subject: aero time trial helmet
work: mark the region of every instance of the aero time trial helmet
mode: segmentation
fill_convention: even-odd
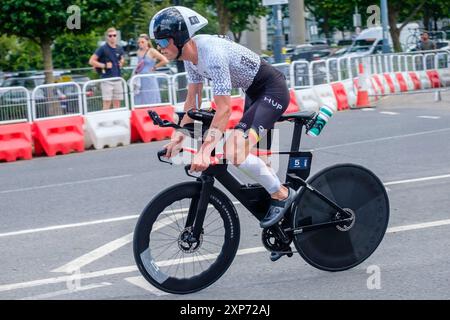
[[[208,24],[207,19],[191,9],[181,6],[173,6],[161,10],[151,19],[149,27],[149,34],[151,39],[163,39],[172,38],[174,41],[174,45],[179,49],[177,59],[180,57],[183,47],[196,32]]]

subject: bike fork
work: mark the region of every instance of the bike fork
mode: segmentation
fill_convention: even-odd
[[[187,218],[185,227],[192,227],[192,234],[193,240],[198,240],[203,229],[203,225],[205,218],[209,201],[210,196],[213,188],[214,183],[214,179],[212,176],[203,174],[198,178],[202,183],[200,194],[199,198],[194,198],[191,202]]]

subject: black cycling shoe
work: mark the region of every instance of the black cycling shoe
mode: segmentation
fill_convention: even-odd
[[[290,247],[285,250],[287,251],[279,252],[271,252],[270,259],[273,263],[274,262],[280,259],[282,256],[287,255],[288,257],[292,257],[293,255],[293,253]]]
[[[289,193],[287,198],[283,200],[279,200],[271,199],[271,205],[269,208],[268,212],[264,218],[260,222],[260,228],[267,228],[277,223],[282,219],[285,214],[289,209],[296,197],[297,192],[291,188],[289,188]]]

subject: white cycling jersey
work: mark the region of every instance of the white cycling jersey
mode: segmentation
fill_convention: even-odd
[[[236,43],[230,39],[223,36],[211,35],[198,35],[191,38],[196,43],[198,54],[198,64],[196,65],[189,61],[184,61],[185,68],[187,72],[188,83],[202,83],[205,77],[212,82],[213,95],[230,95],[232,88],[240,88],[245,91],[249,88],[260,67],[260,58],[257,54],[241,45]]]

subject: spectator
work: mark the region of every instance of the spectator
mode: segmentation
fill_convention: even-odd
[[[134,74],[148,74],[157,70],[156,69],[165,65],[169,62],[163,55],[153,48],[153,47],[147,34],[140,34],[138,41],[139,49],[137,54],[138,58],[138,63],[134,72]],[[134,101],[136,105],[152,104],[161,103],[160,91],[159,90],[158,79],[155,77],[143,77],[134,79],[134,87],[138,89],[134,91],[135,97]]]
[[[419,43],[419,50],[424,50],[422,51],[429,50],[435,50],[436,48],[436,44],[435,42],[430,40],[427,32],[423,32],[421,36],[421,40]]]
[[[109,28],[106,33],[106,43],[96,50],[89,60],[89,64],[94,67],[101,76],[102,79],[117,77],[121,76],[121,69],[124,64],[124,59],[123,57],[124,53],[123,48],[117,45],[117,32],[115,28]],[[101,83],[101,87],[103,103],[103,110],[111,108],[111,101],[113,108],[119,108],[121,103],[124,98],[122,81],[108,81]]]

